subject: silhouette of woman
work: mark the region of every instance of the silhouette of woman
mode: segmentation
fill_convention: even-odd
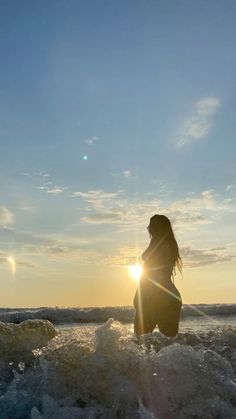
[[[147,333],[151,333],[157,325],[161,333],[169,337],[175,336],[178,332],[180,314],[182,303],[180,294],[173,282],[177,267],[181,273],[182,261],[179,252],[178,246],[169,219],[163,215],[155,215],[150,219],[150,223],[147,228],[149,232],[151,239],[149,246],[142,255],[144,263],[142,276],[134,298],[135,315],[134,324],[134,330],[137,335]]]

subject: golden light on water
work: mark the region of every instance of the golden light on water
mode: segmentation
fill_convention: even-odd
[[[13,274],[17,273],[16,272],[16,263],[13,257],[11,256],[7,258],[7,260],[9,263],[11,267],[12,273]]]
[[[137,264],[135,265],[133,265],[129,266],[129,273],[132,278],[137,282],[139,282],[140,279],[143,271],[143,267],[141,265]]]

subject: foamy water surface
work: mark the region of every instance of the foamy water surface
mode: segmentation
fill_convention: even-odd
[[[30,359],[25,352],[17,353],[17,362],[3,359],[0,362],[0,419],[75,419],[79,418],[130,419],[152,418],[163,419],[236,419],[236,338],[235,315],[208,317],[187,317],[181,321],[179,335],[174,339],[168,339],[156,331],[139,339],[134,336],[132,322],[124,324],[111,319],[102,324],[92,323],[75,324],[70,322],[57,325],[58,334],[43,347],[34,349]]]

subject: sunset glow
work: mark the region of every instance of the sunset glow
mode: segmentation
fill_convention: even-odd
[[[236,2],[212,1],[120,1],[106,2],[72,1],[24,2],[13,0],[1,2],[0,26],[4,35],[1,39],[0,116],[1,137],[0,170],[1,188],[0,211],[0,249],[1,307],[97,307],[133,305],[133,300],[142,272],[143,254],[150,244],[149,223],[154,214],[165,214],[171,223],[183,263],[182,275],[176,270],[175,283],[185,304],[235,303],[236,235],[235,219],[236,209],[235,73],[236,67],[235,34]]]
[[[135,264],[137,265],[133,265],[129,266],[129,273],[132,278],[137,282],[139,282],[140,279],[143,271],[143,267],[141,265]]]

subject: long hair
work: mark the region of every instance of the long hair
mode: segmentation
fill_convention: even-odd
[[[160,247],[164,244],[168,244],[170,251],[170,255],[173,262],[173,275],[176,275],[176,267],[182,274],[182,260],[179,253],[179,248],[173,232],[170,220],[166,216],[157,214],[150,218],[150,222],[148,228],[149,233],[152,238],[159,243]]]

